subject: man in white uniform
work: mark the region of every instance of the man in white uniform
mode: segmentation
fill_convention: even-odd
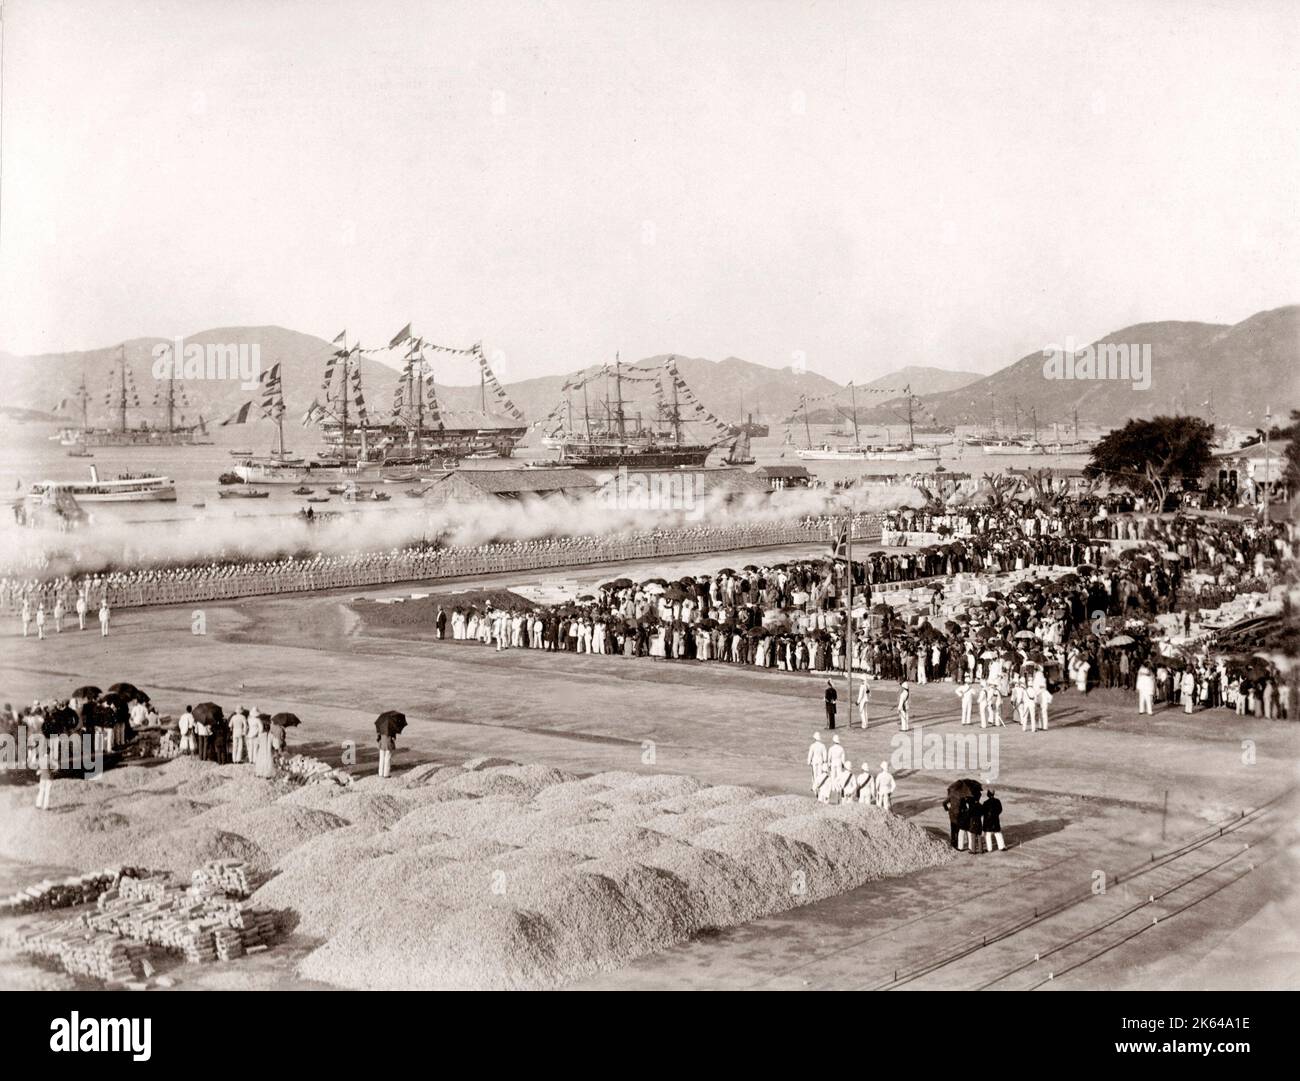
[[[956,689],[956,694],[961,700],[961,724],[964,726],[972,724],[972,710],[975,693],[975,688],[968,675],[963,684]]]
[[[886,761],[881,763],[881,767],[876,779],[876,786],[877,806],[887,811],[891,811],[892,801],[892,794],[896,788],[896,782],[889,770],[889,765]]]
[[[1144,662],[1139,668],[1136,679],[1136,687],[1138,698],[1138,713],[1152,715],[1155,689],[1155,677],[1149,666]]]
[[[829,758],[828,749],[822,741],[820,732],[814,732],[813,741],[808,750],[807,763],[811,768],[812,772],[811,788],[813,792],[817,793],[829,769],[828,762]]]
[[[101,603],[98,614],[102,637],[108,637],[109,631],[110,609],[105,598]]]

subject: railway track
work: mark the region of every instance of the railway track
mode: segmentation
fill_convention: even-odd
[[[894,971],[893,978],[868,984],[858,989],[895,990],[931,982],[947,987],[956,982],[970,989],[1035,989],[1048,986],[1173,917],[1192,908],[1246,877],[1270,856],[1255,857],[1254,847],[1271,837],[1280,826],[1268,828],[1271,815],[1292,790],[1287,790],[1248,812],[1223,821],[1171,849],[1120,872],[1106,883],[1105,892],[1076,892],[982,932],[979,941],[931,957],[910,969]],[[1080,914],[1097,909],[1097,918],[1080,928],[1077,923]],[[1054,926],[1064,921],[1075,921],[1074,926]]]

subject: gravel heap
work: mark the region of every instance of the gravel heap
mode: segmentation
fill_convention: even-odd
[[[900,818],[857,804],[827,807],[801,796],[764,797],[739,785],[709,788],[689,777],[609,772],[581,780],[536,766],[473,763],[473,768],[420,767],[393,791],[399,802],[421,799],[387,826],[362,822],[321,834],[278,862],[276,875],[253,898],[262,905],[297,912],[299,932],[325,940],[299,966],[302,976],[353,988],[544,988],[615,967],[711,928],[735,925],[838,893],[869,881],[949,860],[948,847]],[[342,815],[341,799],[324,805]]]
[[[543,766],[482,757],[458,766],[425,764],[388,779],[368,777],[346,784],[297,784],[256,778],[247,765],[214,765],[183,756],[158,765],[113,769],[96,782],[54,780],[51,815],[35,809],[26,788],[0,788],[0,855],[28,862],[95,868],[132,863],[171,872],[187,883],[194,868],[197,893],[168,885],[132,901],[119,897],[105,926],[206,962],[265,945],[273,931],[271,911],[284,912],[296,931],[319,942],[299,965],[302,976],[348,988],[546,988],[611,969],[710,929],[732,926],[951,859],[949,847],[903,819],[860,804],[824,806],[803,795],[765,796],[739,785],[707,786],[690,777],[612,771],[584,778]],[[122,955],[91,944],[97,927],[77,927],[73,971],[123,971]],[[227,892],[256,891],[243,903],[201,895]],[[47,957],[72,947],[46,943]]]

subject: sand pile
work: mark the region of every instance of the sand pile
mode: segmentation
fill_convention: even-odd
[[[110,771],[100,782],[55,781],[50,815],[35,811],[29,789],[0,790],[0,856],[91,869],[128,862],[186,875],[212,860],[239,859],[270,877],[252,896],[257,907],[281,910],[296,931],[321,943],[300,964],[301,975],[338,986],[358,988],[547,988],[623,964],[708,929],[734,925],[827,897],[874,879],[908,872],[950,859],[948,847],[904,820],[864,806],[825,807],[801,795],[764,796],[744,786],[706,786],[690,777],[612,771],[581,779],[560,770],[483,757],[460,766],[426,764],[388,779],[368,777],[347,786],[288,784],[257,779],[248,766],[220,766],[179,757],[161,766]]]
[[[300,912],[300,931],[326,939],[299,966],[302,976],[341,986],[361,988],[531,988],[556,986],[670,946],[706,929],[732,925],[821,899],[870,880],[944,862],[950,852],[918,827],[869,806],[823,807],[802,796],[764,797],[741,786],[706,787],[688,777],[610,772],[581,780],[531,767],[474,763],[475,769],[424,768],[401,795],[430,792],[459,797],[430,799],[408,810],[387,829],[357,824],[317,838],[279,863],[277,875],[255,897],[260,904]],[[522,795],[519,782],[535,789]]]

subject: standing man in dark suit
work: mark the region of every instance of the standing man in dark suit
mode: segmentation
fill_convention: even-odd
[[[436,633],[439,640],[444,639],[447,617],[443,608],[440,605],[437,610],[436,619]]]
[[[828,679],[824,695],[826,719],[828,728],[833,730],[836,726],[837,692],[830,680]]]
[[[989,853],[995,850],[995,843],[997,851],[1005,851],[1006,846],[1002,830],[1001,815],[1003,809],[1001,801],[996,798],[994,790],[990,787],[987,791],[987,797],[982,806],[982,820],[986,849]]]

